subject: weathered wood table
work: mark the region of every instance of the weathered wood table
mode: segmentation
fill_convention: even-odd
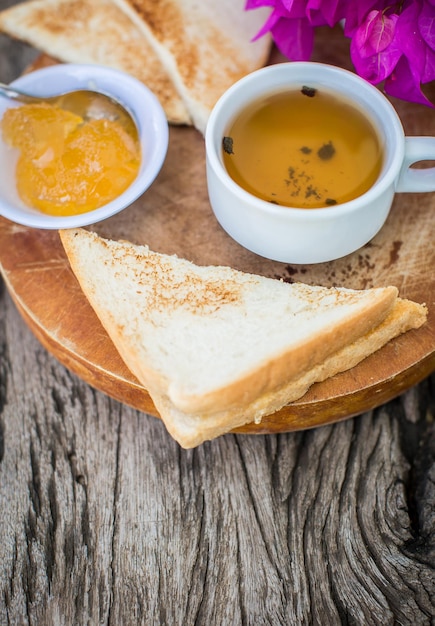
[[[340,423],[308,431],[270,435],[228,435],[191,451],[182,450],[168,435],[159,420],[109,398],[66,369],[35,338],[16,309],[4,283],[0,281],[0,624],[111,624],[210,624],[429,625],[435,622],[435,378],[431,375],[399,397],[376,409]],[[30,49],[0,37],[0,80],[9,81],[19,74],[36,53]]]

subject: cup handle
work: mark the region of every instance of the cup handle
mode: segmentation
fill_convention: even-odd
[[[396,187],[396,192],[430,192],[435,191],[435,167],[420,169],[409,167],[413,164],[425,160],[435,160],[435,137],[424,136],[420,137],[405,137],[405,156]]]

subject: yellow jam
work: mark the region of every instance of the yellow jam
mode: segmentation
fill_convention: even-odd
[[[141,159],[140,148],[137,141],[117,121],[102,119],[84,121],[81,117],[52,105],[41,103],[7,109],[1,121],[1,127],[5,143],[19,150],[16,172],[17,191],[24,203],[45,213],[57,216],[75,215],[94,210],[119,196],[134,180],[138,172]]]
[[[254,195],[272,203],[289,207],[312,209],[336,205],[355,198],[368,190],[376,180],[382,167],[383,149],[377,133],[368,118],[354,106],[326,91],[303,87],[299,90],[276,93],[247,107],[233,122],[223,139],[223,160],[229,175],[242,187]]]

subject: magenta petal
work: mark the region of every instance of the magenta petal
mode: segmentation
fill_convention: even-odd
[[[325,2],[325,0],[308,0],[306,10],[306,14],[310,24],[314,26],[325,25],[332,27],[345,18],[347,6],[349,4],[348,0],[330,0]]]
[[[420,33],[422,37],[430,48],[435,51],[435,2],[433,6],[431,6],[426,2],[422,8],[422,9],[418,18],[418,24]]]
[[[295,4],[294,0],[279,0],[278,4],[282,4],[282,6],[288,14],[292,14],[291,13],[294,8],[294,4]]]
[[[352,40],[354,47],[358,48],[359,54],[362,58],[372,56],[384,51],[391,45],[394,39],[398,17],[397,15],[387,16],[378,11],[371,11],[364,22],[355,32]]]
[[[415,75],[407,59],[403,56],[399,61],[392,75],[387,78],[384,85],[385,92],[391,96],[404,100],[421,104],[432,107],[435,105],[429,101],[422,92],[419,77]]]
[[[346,37],[353,37],[354,33],[367,18],[368,15],[372,10],[381,11],[388,6],[388,0],[367,0],[363,2],[351,1],[346,3],[347,5],[345,9],[345,23],[344,32]]]
[[[272,29],[272,34],[278,48],[287,58],[293,61],[300,61],[309,60],[313,49],[314,33],[313,29],[306,18],[300,19],[292,19],[280,18]]]
[[[299,19],[305,17],[306,13],[306,0],[280,0],[285,10],[287,16],[293,18]]]
[[[417,22],[420,6],[420,2],[412,2],[400,15],[396,27],[396,38],[395,36],[396,45],[400,48],[412,67],[414,73],[417,72],[421,75],[423,72],[426,59],[426,45],[417,27]]]
[[[350,52],[352,62],[358,74],[372,84],[376,84],[384,80],[389,76],[396,66],[402,54],[401,50],[392,44],[381,53],[374,54],[369,56],[364,56],[360,53],[360,49],[355,41],[351,39]]]
[[[435,80],[435,52],[428,47],[427,46],[426,53],[426,59],[423,72],[421,76],[421,83],[427,83],[431,82]]]
[[[370,36],[369,42],[368,42],[374,53],[378,53],[383,51],[388,48],[394,39],[396,24],[398,20],[398,16],[394,14],[390,16],[380,14],[374,21],[373,20]]]
[[[247,10],[251,10],[266,6],[275,6],[276,3],[275,0],[246,0],[246,3],[244,9]]]

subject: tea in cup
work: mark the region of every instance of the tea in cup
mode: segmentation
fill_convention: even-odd
[[[314,209],[343,203],[361,195],[371,187],[379,176],[383,161],[383,145],[377,131],[365,114],[347,100],[327,90],[303,86],[299,89],[280,91],[260,99],[244,109],[233,121],[223,141],[223,159],[225,167],[231,178],[247,191],[260,198],[277,205],[297,208]]]
[[[221,226],[239,243],[253,252],[274,260],[293,263],[319,263],[347,255],[370,241],[383,225],[388,215],[396,191],[435,191],[435,168],[419,170],[410,167],[414,162],[435,158],[435,137],[405,137],[402,125],[394,108],[378,89],[351,72],[332,66],[317,63],[293,62],[270,66],[254,72],[234,84],[219,100],[212,111],[206,130],[207,183],[211,206]]]

